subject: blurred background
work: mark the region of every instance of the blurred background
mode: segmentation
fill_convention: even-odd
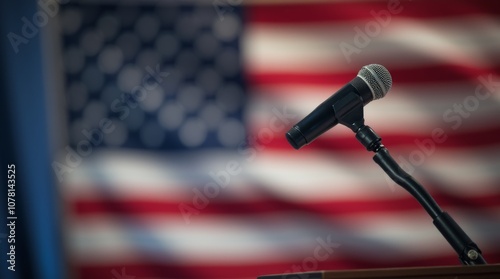
[[[398,162],[424,185],[445,211],[449,212],[476,243],[489,263],[500,263],[500,5],[493,1],[273,1],[227,0],[201,1],[2,1],[0,3],[2,40],[0,62],[2,145],[2,168],[6,173],[8,164],[16,164],[16,272],[7,269],[8,230],[5,225],[0,228],[1,278],[90,278],[94,279],[211,278],[255,278],[259,275],[321,270],[450,265],[460,265],[456,255],[416,200],[389,180],[347,128],[338,126],[299,151],[291,149],[283,134],[335,91],[354,78],[363,64],[383,64],[393,76],[393,87],[386,97],[365,107],[365,121],[377,132]],[[7,203],[1,202],[0,218],[6,221]],[[0,199],[7,200],[7,190],[2,190]]]

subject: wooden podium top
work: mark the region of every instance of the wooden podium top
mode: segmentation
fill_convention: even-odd
[[[453,266],[431,267],[397,268],[369,269],[355,270],[327,271],[317,271],[313,272],[259,276],[258,279],[358,279],[381,278],[415,279],[419,278],[452,279],[500,279],[500,264],[487,264],[489,265],[467,266]]]

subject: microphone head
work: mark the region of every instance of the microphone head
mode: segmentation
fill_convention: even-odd
[[[367,84],[371,91],[373,95],[373,100],[379,99],[385,96],[391,88],[392,84],[392,78],[388,70],[384,66],[377,64],[371,64],[362,67],[357,76],[364,80]]]

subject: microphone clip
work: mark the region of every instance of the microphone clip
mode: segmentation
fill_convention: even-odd
[[[359,95],[352,91],[351,91],[342,98],[332,105],[332,107],[337,118],[339,123],[349,128],[356,133],[364,126],[364,113],[363,108],[364,104],[362,99]]]

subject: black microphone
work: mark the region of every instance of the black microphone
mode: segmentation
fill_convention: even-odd
[[[319,136],[334,126],[339,123],[340,114],[346,114],[356,106],[363,106],[374,100],[384,97],[390,89],[392,85],[392,78],[389,72],[384,66],[377,64],[371,64],[362,67],[357,76],[347,84],[321,104],[308,115],[294,126],[286,133],[286,137],[289,143],[296,149],[298,149],[305,145],[310,143]]]

